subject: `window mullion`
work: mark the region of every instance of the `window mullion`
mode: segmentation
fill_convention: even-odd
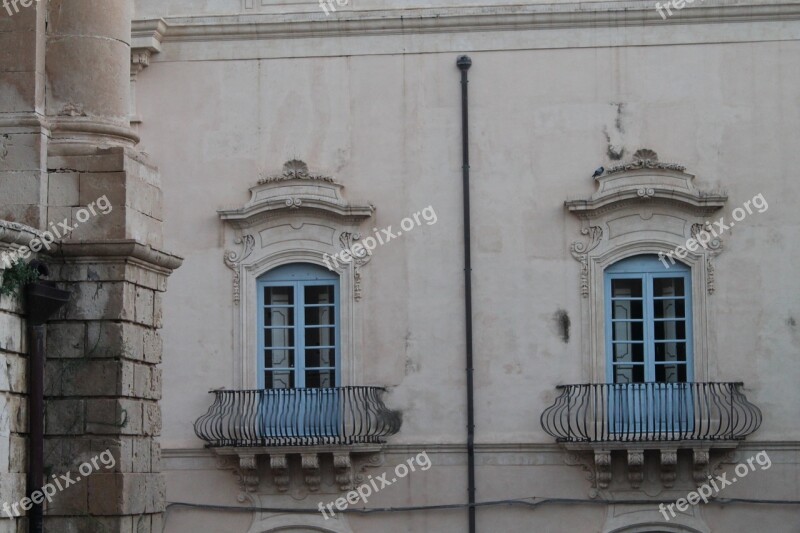
[[[305,388],[305,293],[302,282],[294,282],[295,298],[295,322],[297,330],[295,336],[295,383],[297,388]]]
[[[645,378],[646,382],[655,382],[655,350],[654,327],[653,275],[648,273],[643,275],[642,281],[643,285],[644,313],[644,323],[645,341],[644,346]]]

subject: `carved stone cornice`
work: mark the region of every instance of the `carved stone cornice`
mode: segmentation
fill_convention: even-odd
[[[218,211],[220,218],[239,229],[249,228],[289,211],[295,211],[310,214],[318,213],[322,216],[348,219],[357,222],[371,217],[375,209],[371,204],[351,205],[344,200],[342,192],[343,186],[335,182],[333,178],[310,173],[305,163],[298,160],[291,160],[286,163],[281,174],[262,177],[257,186],[250,189],[251,197],[250,201],[242,207],[234,209],[226,209]]]
[[[780,22],[800,18],[800,5],[787,1],[758,2],[751,0],[734,5],[726,4],[725,0],[709,0],[681,11],[680,16],[664,20],[650,2],[639,0],[628,0],[616,2],[600,2],[595,5],[577,4],[573,8],[547,3],[512,6],[460,6],[415,9],[412,18],[405,9],[341,10],[334,16],[326,16],[320,8],[276,16],[271,13],[252,14],[246,10],[240,14],[196,16],[175,16],[164,19],[133,20],[133,34],[165,21],[164,41],[171,42],[221,41],[313,37],[340,38],[344,35],[382,35],[500,31],[525,31],[545,29],[587,29],[608,28],[615,30],[625,26],[649,26],[704,24],[719,25],[733,22],[768,21]]]
[[[705,217],[723,207],[727,199],[727,195],[721,192],[701,191],[696,189],[693,182],[695,176],[684,172],[686,167],[676,164],[659,162],[657,153],[648,149],[642,149],[635,153],[632,162],[614,167],[597,177],[598,191],[589,198],[568,200],[564,203],[570,212],[582,219],[587,220],[633,205],[662,205],[683,210],[699,217]]]

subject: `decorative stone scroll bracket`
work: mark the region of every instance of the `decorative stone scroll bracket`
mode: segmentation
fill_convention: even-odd
[[[613,471],[619,472],[621,467],[618,463],[615,469],[612,452],[617,452],[625,456],[624,467],[627,474],[627,487],[635,489],[640,488],[644,481],[646,466],[645,452],[652,451],[658,456],[661,485],[665,488],[673,488],[679,478],[678,450],[683,449],[691,453],[691,461],[682,479],[685,485],[690,478],[696,484],[706,483],[710,472],[718,470],[723,462],[732,462],[739,441],[714,441],[713,446],[715,453],[713,462],[710,444],[698,441],[684,442],[632,442],[628,443],[616,442],[569,444],[565,445],[568,452],[566,464],[580,466],[588,472],[587,479],[591,482],[593,489],[626,488],[623,481],[614,482]]]
[[[384,457],[379,446],[370,446],[353,447],[249,448],[222,448],[214,449],[221,459],[232,457],[238,460],[233,468],[237,475],[240,487],[239,501],[252,500],[252,494],[269,491],[259,468],[259,458],[263,457],[271,475],[272,487],[280,493],[285,493],[292,489],[293,482],[298,482],[295,488],[303,487],[310,493],[319,492],[323,487],[323,479],[330,479],[334,481],[334,491],[346,492],[353,489],[356,483],[364,482],[363,472],[368,468],[373,468],[384,464]],[[333,465],[329,471],[324,465]]]
[[[601,242],[603,235],[603,231],[601,227],[597,226],[586,227],[581,230],[581,234],[590,236],[588,242],[575,241],[571,244],[570,251],[573,258],[581,264],[580,282],[581,288],[581,293],[584,298],[588,297],[589,293],[589,273],[588,254],[596,248]]]
[[[241,246],[241,251],[237,253],[233,251],[225,251],[224,262],[226,266],[232,270],[234,275],[233,284],[233,299],[235,304],[239,304],[241,297],[241,286],[240,267],[243,261],[247,259],[252,253],[255,246],[255,239],[252,235],[246,234],[239,238],[235,239],[234,244]]]

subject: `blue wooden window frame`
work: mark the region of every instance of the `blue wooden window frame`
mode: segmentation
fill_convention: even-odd
[[[671,342],[685,342],[685,354],[686,377],[675,382],[692,382],[694,377],[693,344],[693,326],[691,272],[688,266],[677,262],[668,269],[653,255],[641,255],[625,259],[608,267],[605,273],[605,312],[606,378],[608,383],[615,383],[615,366],[626,363],[614,363],[614,344],[639,344],[639,341],[615,341],[613,337],[613,328],[615,323],[628,322],[641,322],[635,318],[630,320],[613,318],[613,302],[620,300],[633,300],[642,302],[643,317],[641,321],[643,332],[642,341],[644,356],[642,365],[644,366],[644,380],[634,382],[658,382],[656,368],[661,365],[676,364],[670,361],[656,362],[656,345]],[[612,281],[620,279],[640,280],[642,284],[642,298],[612,298]],[[678,278],[683,280],[684,296],[653,296],[655,279]],[[674,317],[655,318],[655,306],[657,302],[668,300],[684,301],[684,316],[681,320]],[[683,338],[667,339],[656,339],[656,324],[670,321],[683,322],[685,334]]]
[[[693,348],[691,271],[688,266],[678,263],[667,269],[654,255],[641,255],[619,261],[605,270],[606,379],[611,385],[608,401],[608,427],[610,433],[622,434],[685,433],[692,430],[694,421],[694,398],[688,382],[693,381],[694,373]],[[613,296],[612,287],[615,280],[638,280],[642,295]],[[683,295],[655,295],[656,282],[663,279],[683,280]],[[666,355],[668,343],[685,345],[685,362],[668,361]],[[615,362],[615,345],[627,345],[631,355],[631,361]],[[618,381],[616,366],[631,366],[631,381]],[[630,302],[627,306],[620,306],[622,313],[636,311],[637,316],[614,317],[615,302]],[[673,333],[677,332],[679,323],[683,324],[683,337],[666,338],[669,322],[674,323]],[[627,325],[627,331],[622,340],[614,339],[615,328],[618,324]],[[667,380],[667,365],[676,365],[677,379],[671,381]],[[635,363],[633,354],[635,345],[641,345],[641,363]],[[661,315],[668,314],[670,300],[672,304],[671,316],[655,317],[657,306],[661,301]],[[656,346],[663,344],[664,362],[658,362]],[[642,379],[635,379],[634,366],[642,366]],[[683,301],[683,317],[677,316],[678,301]],[[677,365],[683,365],[685,370],[682,380]],[[657,370],[660,365],[664,368],[661,378]],[[637,310],[636,302],[641,302],[641,311]],[[636,324],[641,329],[634,335]],[[656,330],[664,337],[659,339]],[[631,340],[640,336],[642,340]]]
[[[257,279],[257,293],[258,321],[257,328],[258,388],[265,389],[267,372],[293,373],[294,377],[287,388],[307,388],[307,371],[334,371],[334,381],[329,387],[341,387],[340,296],[340,288],[338,275],[320,266],[304,263],[296,263],[274,268]],[[267,350],[283,349],[294,353],[294,360],[289,362],[285,367],[266,368],[265,354]],[[290,290],[293,297],[291,304],[265,305],[265,293],[267,288],[284,288]],[[334,333],[334,344],[308,346],[306,334],[309,330],[332,328]],[[307,366],[308,350],[334,350],[334,366]],[[290,309],[292,324],[285,326],[268,325],[265,321],[267,314],[264,310],[273,308]],[[311,309],[333,307],[332,326],[325,324],[306,324],[306,312]],[[285,329],[294,340],[284,347],[267,346],[265,340],[266,329]],[[333,286],[333,295],[332,302],[324,303],[307,303],[307,288]]]

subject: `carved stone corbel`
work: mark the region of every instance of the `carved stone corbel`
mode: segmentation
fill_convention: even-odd
[[[696,483],[703,483],[707,481],[708,474],[707,469],[709,462],[709,458],[710,456],[708,448],[695,448],[693,451],[693,478]]]
[[[333,453],[333,460],[336,483],[342,491],[351,490],[353,487],[353,468],[350,453],[347,452],[343,453]]]
[[[608,450],[595,450],[594,455],[597,483],[598,487],[603,489],[608,488],[612,479],[611,462],[611,452]]]
[[[244,493],[252,493],[256,492],[259,486],[260,482],[257,463],[257,456],[254,454],[240,454],[239,457],[240,483]]]
[[[628,474],[628,478],[630,483],[633,488],[639,488],[643,480],[644,452],[643,450],[628,450],[627,454]]]
[[[660,457],[661,479],[664,486],[668,488],[673,487],[677,476],[676,472],[677,462],[677,449],[662,449],[660,452]]]
[[[290,481],[288,459],[285,454],[278,454],[276,455],[270,455],[270,468],[272,472],[274,484],[279,492],[285,492],[289,489]]]
[[[321,480],[319,454],[315,453],[303,453],[301,456],[302,469],[304,473],[305,484],[311,492],[315,492],[319,491]]]

